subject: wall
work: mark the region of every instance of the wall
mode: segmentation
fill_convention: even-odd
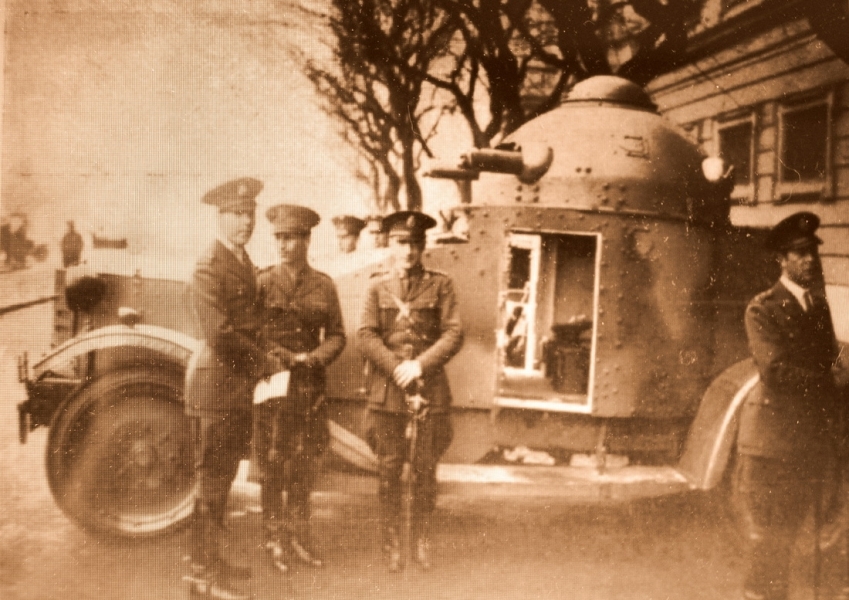
[[[706,6],[712,29],[703,27],[691,42],[696,59],[680,69],[659,78],[648,87],[653,99],[667,117],[688,129],[709,154],[718,154],[717,126],[727,119],[752,117],[754,125],[754,180],[750,196],[732,208],[732,223],[742,226],[768,228],[795,211],[808,210],[820,215],[822,226],[818,233],[824,241],[821,251],[829,298],[839,339],[849,342],[849,184],[849,68],[812,34],[806,20],[783,11],[769,12],[770,5],[758,2],[737,5],[723,17],[715,0]],[[778,174],[781,167],[779,114],[782,108],[805,99],[830,101],[828,176],[824,184],[825,192],[814,196],[795,195],[792,188],[780,188]]]

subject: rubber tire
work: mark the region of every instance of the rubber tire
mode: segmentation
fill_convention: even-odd
[[[145,538],[173,531],[186,523],[193,510],[195,487],[189,422],[182,409],[183,379],[179,370],[159,367],[132,368],[105,374],[73,395],[57,413],[51,426],[46,458],[49,483],[55,499],[66,515],[88,531],[101,535],[124,538]]]

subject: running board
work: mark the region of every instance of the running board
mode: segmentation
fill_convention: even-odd
[[[694,489],[683,475],[672,467],[627,466],[602,472],[591,467],[551,466],[514,466],[459,464],[439,464],[437,472],[440,494],[471,498],[482,497],[555,499],[579,503],[622,501],[663,496],[684,492]],[[328,496],[368,497],[377,494],[377,482],[374,476],[343,473],[328,469],[319,474],[315,493],[317,497]],[[234,491],[259,500],[259,484],[247,481],[248,463],[243,461],[234,485]]]
[[[673,467],[629,466],[601,471],[591,467],[551,466],[509,466],[462,464],[440,464],[436,473],[441,494],[558,498],[583,502],[619,500],[654,497],[684,492],[692,489],[687,479]]]

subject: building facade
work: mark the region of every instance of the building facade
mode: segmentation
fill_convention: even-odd
[[[687,65],[654,80],[648,89],[664,115],[681,126],[711,155],[720,155],[735,166],[736,183],[732,196],[731,222],[739,226],[768,228],[795,211],[806,210],[819,214],[822,224],[819,233],[824,241],[821,251],[828,295],[839,339],[849,342],[849,67],[814,31],[806,14],[808,6],[795,0],[708,0],[703,8],[701,21],[691,34]]]

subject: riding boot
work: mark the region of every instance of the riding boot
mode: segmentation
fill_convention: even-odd
[[[268,553],[273,566],[282,573],[286,573],[289,569],[288,564],[290,560],[289,555],[289,533],[277,519],[266,519],[263,526],[264,532],[264,548]]]
[[[206,598],[220,600],[247,600],[251,597],[231,587],[228,580],[234,575],[219,557],[217,551],[219,540],[218,528],[208,503],[197,501],[193,519],[191,568],[192,574],[184,578],[190,585],[190,598]]]
[[[399,533],[397,528],[393,527],[388,527],[384,529],[384,544],[383,548],[386,559],[389,572],[397,572],[403,569],[404,565],[403,556],[401,550],[401,542]]]
[[[220,555],[220,540],[226,532],[225,518],[227,498],[226,491],[210,505],[210,517],[209,521],[210,533],[210,545],[207,551],[213,566],[220,576],[225,579],[249,579],[252,575],[250,568],[229,563]]]
[[[291,531],[291,547],[293,555],[299,560],[313,567],[319,568],[323,566],[323,562],[312,544],[309,521],[310,515],[309,494],[296,493],[291,495],[292,505],[289,512]]]
[[[422,570],[430,570],[432,565],[431,562],[431,553],[429,533],[427,524],[425,519],[420,517],[414,519],[412,526],[411,537],[412,548],[410,549],[410,553],[414,560]]]
[[[215,534],[215,527],[209,504],[201,501],[197,501],[192,519],[191,550],[191,568],[194,575],[201,575],[214,571],[215,562],[217,538]]]
[[[296,526],[295,531],[291,538],[291,546],[294,556],[303,562],[313,567],[319,568],[323,566],[323,561],[318,555],[311,542],[311,538],[309,532],[309,525],[305,522],[299,522]]]
[[[191,600],[200,600],[204,599],[213,600],[250,600],[252,595],[240,591],[231,586],[225,579],[195,576],[183,578],[190,583],[189,595]]]

